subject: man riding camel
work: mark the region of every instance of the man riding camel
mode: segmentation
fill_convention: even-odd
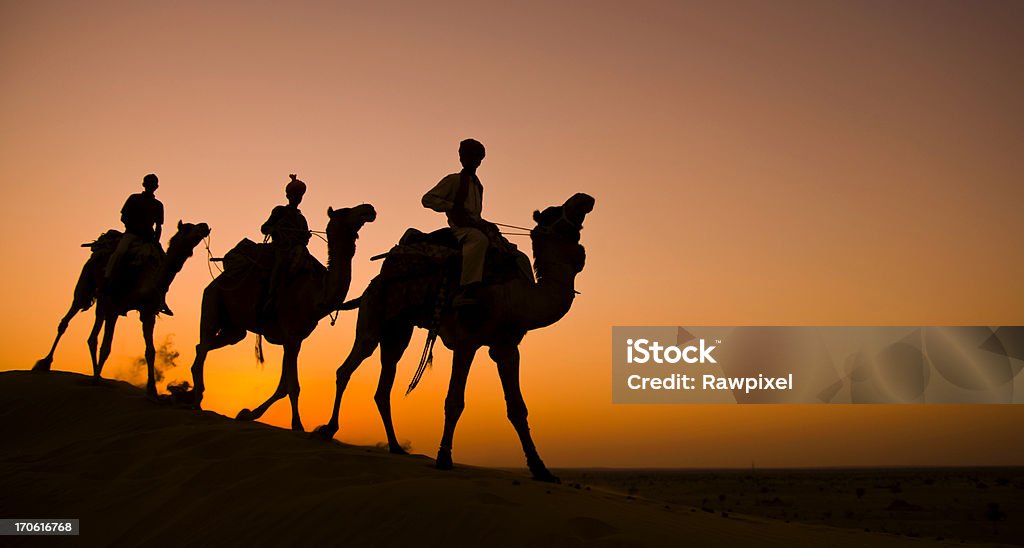
[[[485,148],[480,142],[473,139],[467,139],[460,142],[459,157],[463,168],[461,172],[446,176],[432,189],[423,196],[421,205],[434,211],[446,213],[449,225],[462,248],[462,262],[460,284],[462,290],[452,303],[456,307],[476,304],[477,292],[482,283],[485,257],[489,244],[489,235],[498,235],[497,227],[481,218],[483,186],[476,174],[477,170],[485,156]]]
[[[282,282],[282,269],[287,274],[294,271],[302,257],[307,255],[307,246],[311,236],[306,219],[298,208],[306,189],[306,184],[294,174],[290,174],[291,181],[285,186],[287,205],[276,206],[268,219],[261,227],[261,232],[270,238],[274,254],[274,262],[263,308],[264,312],[269,309],[276,295],[278,287]]]
[[[154,245],[161,254],[163,251],[159,243],[164,217],[164,210],[163,205],[155,196],[155,192],[159,186],[159,181],[157,175],[151,173],[144,176],[142,184],[145,191],[129,195],[121,210],[121,220],[125,228],[124,233],[120,239],[116,248],[108,260],[104,273],[104,282],[109,282],[124,256],[132,246],[139,242]],[[172,312],[164,301],[160,313],[171,316]]]

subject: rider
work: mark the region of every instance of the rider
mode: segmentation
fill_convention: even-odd
[[[289,273],[294,269],[300,257],[304,256],[310,237],[310,233],[306,219],[298,208],[306,189],[305,183],[297,178],[296,174],[290,174],[291,181],[287,185],[285,190],[288,204],[276,206],[268,219],[261,227],[261,232],[270,238],[274,252],[274,263],[263,310],[268,309],[273,301],[282,276],[281,269],[287,269]]]
[[[155,196],[155,192],[159,186],[159,181],[157,175],[151,173],[144,176],[142,184],[145,191],[129,195],[121,210],[121,220],[124,225],[125,230],[115,250],[108,260],[104,273],[104,283],[108,282],[125,254],[135,242],[151,243],[162,251],[159,243],[164,216],[163,204]],[[173,315],[166,302],[162,300],[161,313],[169,316]]]
[[[463,168],[460,172],[446,176],[432,189],[422,197],[423,206],[438,212],[446,213],[449,225],[462,247],[462,263],[460,280],[461,292],[452,303],[456,306],[476,304],[478,290],[482,283],[485,256],[489,243],[488,234],[497,233],[496,227],[481,218],[483,187],[476,172],[485,156],[485,147],[476,139],[467,139],[460,142],[459,157]]]

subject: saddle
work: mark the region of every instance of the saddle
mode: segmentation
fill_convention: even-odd
[[[166,254],[158,242],[136,238],[121,256],[108,280],[103,280],[102,274],[95,277],[91,273],[101,273],[105,270],[111,258],[124,236],[122,232],[109,229],[92,242],[81,245],[90,248],[91,254],[76,285],[75,300],[80,309],[84,310],[91,306],[93,300],[101,293],[112,297],[119,314],[123,315],[140,305],[143,299],[150,299],[154,289],[160,287],[160,263]]]
[[[276,251],[272,244],[260,243],[244,238],[223,256],[224,274],[229,277],[251,273],[252,268],[258,270],[261,276],[269,277],[274,265]],[[326,267],[304,249],[301,256],[297,257],[293,268],[289,268],[283,271],[284,274],[293,274],[305,271],[314,271],[326,272]]]
[[[145,241],[137,238],[126,251],[119,264],[124,266],[139,267],[149,262],[157,262],[164,257],[164,251],[157,242]],[[99,260],[106,261],[114,253],[124,234],[116,230],[109,230],[101,234],[95,241],[85,244],[81,247],[89,247],[91,251],[90,260]]]
[[[82,247],[87,247],[91,249],[92,257],[101,256],[109,257],[115,250],[123,234],[122,232],[115,230],[108,230],[100,235],[97,239],[90,243],[82,244]]]
[[[383,281],[402,278],[426,276],[445,276],[457,283],[461,267],[461,246],[451,229],[444,228],[427,233],[409,227],[396,245],[387,252],[379,277]],[[487,285],[506,282],[519,277],[534,281],[532,271],[528,268],[529,260],[515,245],[500,237],[492,237],[485,257],[483,283]]]

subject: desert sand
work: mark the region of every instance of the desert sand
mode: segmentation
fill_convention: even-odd
[[[382,449],[311,440],[305,435],[258,423],[243,423],[209,412],[199,412],[147,400],[141,388],[111,380],[94,387],[86,376],[64,372],[38,373],[16,371],[0,373],[0,518],[79,518],[82,532],[72,543],[94,545],[289,545],[562,546],[826,546],[830,548],[947,545],[942,542],[729,514],[713,514],[571,484],[555,485],[532,481],[527,474],[462,466],[448,473],[434,469],[432,459],[424,456],[392,456]],[[38,542],[27,537],[4,537],[4,545]]]

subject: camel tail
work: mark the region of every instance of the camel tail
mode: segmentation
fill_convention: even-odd
[[[76,283],[73,296],[73,307],[83,312],[91,308],[96,299],[98,291],[97,282],[93,275],[94,259],[90,258],[82,268],[79,278]]]
[[[262,335],[258,335],[257,340],[255,347],[255,355],[256,359],[259,364],[264,364],[264,355],[262,345],[263,338]]]

